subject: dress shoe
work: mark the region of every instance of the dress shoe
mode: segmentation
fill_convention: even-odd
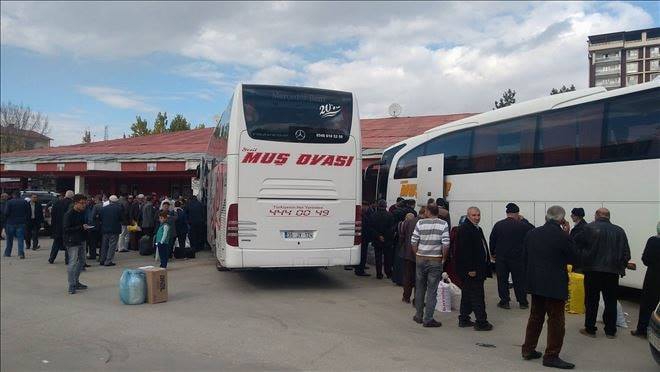
[[[344,270],[348,271],[353,270],[353,267],[351,266],[344,266]]]
[[[440,327],[442,326],[441,322],[437,321],[434,319],[431,320],[423,323],[423,327],[428,327],[433,328]]]
[[[36,246],[38,247],[33,248],[34,251],[36,251],[40,249],[40,245]]]
[[[614,334],[606,334],[606,338],[611,339],[616,339],[617,336]]]
[[[461,328],[474,327],[475,325],[475,323],[474,322],[470,320],[464,321],[460,320],[458,326]]]
[[[111,262],[111,263],[103,265],[106,266],[116,266],[116,263]]]
[[[75,287],[71,287],[68,289],[68,293],[71,294],[75,294],[76,292],[76,291]]]
[[[558,357],[552,359],[546,360],[543,361],[543,365],[547,367],[551,367],[561,369],[571,369],[575,368],[575,365],[564,361]]]
[[[87,264],[86,265],[85,263],[84,268],[91,267],[91,265]]]
[[[596,338],[596,334],[595,332],[591,332],[586,329],[587,328],[583,328],[579,330],[579,333],[588,337],[595,338]]]
[[[355,271],[355,275],[357,276],[361,276],[366,277],[366,276],[370,276],[372,275],[363,271]]]
[[[414,318],[413,319],[416,323],[421,324],[423,323],[422,319],[416,315],[412,317]]]
[[[507,310],[511,308],[509,302],[505,302],[501,301],[497,304],[498,307],[503,309],[507,309]]]
[[[537,359],[541,358],[543,354],[540,352],[535,350],[528,354],[523,354],[522,356],[524,360],[530,360]]]
[[[647,332],[642,332],[637,330],[633,330],[630,332],[632,336],[643,338],[647,338],[648,336]]]
[[[411,300],[410,299],[402,298],[402,302],[407,303],[411,303]]]
[[[487,322],[483,323],[476,323],[474,326],[474,330],[477,331],[490,331],[493,329],[493,325]]]
[[[528,309],[529,307],[530,306],[526,303],[521,303],[519,306],[520,309]]]
[[[383,275],[381,274],[377,274],[376,278],[380,280],[381,279],[383,279]]]
[[[49,264],[54,264],[54,260],[49,258],[48,260]]]
[[[25,255],[21,255],[20,254],[19,259],[25,259]]]
[[[75,287],[75,289],[80,290],[84,290],[88,288],[88,286],[81,283],[77,283]]]

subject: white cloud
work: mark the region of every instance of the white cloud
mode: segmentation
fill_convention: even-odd
[[[119,89],[109,87],[97,86],[81,86],[79,88],[80,92],[108,105],[117,108],[135,110],[141,112],[155,112],[156,108],[146,103],[145,98],[136,95],[130,92]]]
[[[403,105],[406,115],[489,110],[505,88],[517,89],[519,101],[548,94],[551,88],[567,84],[586,87],[588,78],[586,44],[587,35],[653,26],[653,18],[642,9],[630,3],[558,2],[278,2],[198,2],[194,3],[160,2],[19,3],[3,2],[1,18],[2,44],[17,46],[42,53],[69,53],[77,56],[99,58],[121,58],[147,55],[155,52],[168,53],[196,60],[175,70],[175,74],[205,81],[215,90],[227,89],[239,81],[248,81],[284,84],[292,83],[355,91],[359,96],[362,116],[385,116],[389,104],[396,101]],[[145,97],[108,87],[87,87],[83,92],[113,107],[141,110],[151,108]]]
[[[105,124],[87,122],[85,119],[75,112],[62,112],[49,115],[49,125],[51,129],[49,135],[53,140],[51,146],[58,146],[78,144],[82,143],[82,138],[85,130],[90,130],[93,142],[103,140],[104,138]],[[115,126],[108,126],[108,134],[110,139],[119,138],[123,135],[123,129]]]

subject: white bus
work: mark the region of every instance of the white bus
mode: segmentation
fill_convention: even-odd
[[[204,199],[207,203],[208,241],[216,252],[218,270],[236,268],[319,267],[358,264],[360,257],[361,229],[361,139],[357,101],[352,93],[311,88],[239,84],[236,89],[214,132],[208,151],[213,156],[204,160],[201,169]]]
[[[611,211],[611,221],[625,229],[631,249],[632,260],[638,264],[636,271],[628,271],[621,284],[641,289],[645,268],[641,263],[641,255],[647,239],[656,233],[656,226],[660,216],[660,82],[656,81],[609,91],[602,88],[593,88],[545,97],[480,114],[431,129],[424,133],[393,145],[384,152],[380,168],[377,194],[392,204],[398,196],[416,199],[419,204],[425,204],[428,198],[444,196],[449,203],[452,222],[457,223],[468,207],[480,207],[484,232],[487,237],[494,223],[505,217],[505,206],[509,201],[518,204],[523,215],[537,227],[543,224],[546,209],[552,205],[561,205],[569,213],[573,207],[584,207],[587,222],[592,222],[596,208],[605,207]]]

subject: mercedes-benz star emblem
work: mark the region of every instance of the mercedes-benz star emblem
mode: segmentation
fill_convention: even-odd
[[[302,130],[300,129],[295,132],[295,138],[300,141],[304,140],[306,136],[305,132]]]

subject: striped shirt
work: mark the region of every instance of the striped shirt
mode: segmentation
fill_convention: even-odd
[[[417,255],[431,257],[442,257],[442,246],[449,246],[449,231],[448,224],[444,221],[438,218],[420,219],[416,225],[411,240],[412,245],[418,244]]]

